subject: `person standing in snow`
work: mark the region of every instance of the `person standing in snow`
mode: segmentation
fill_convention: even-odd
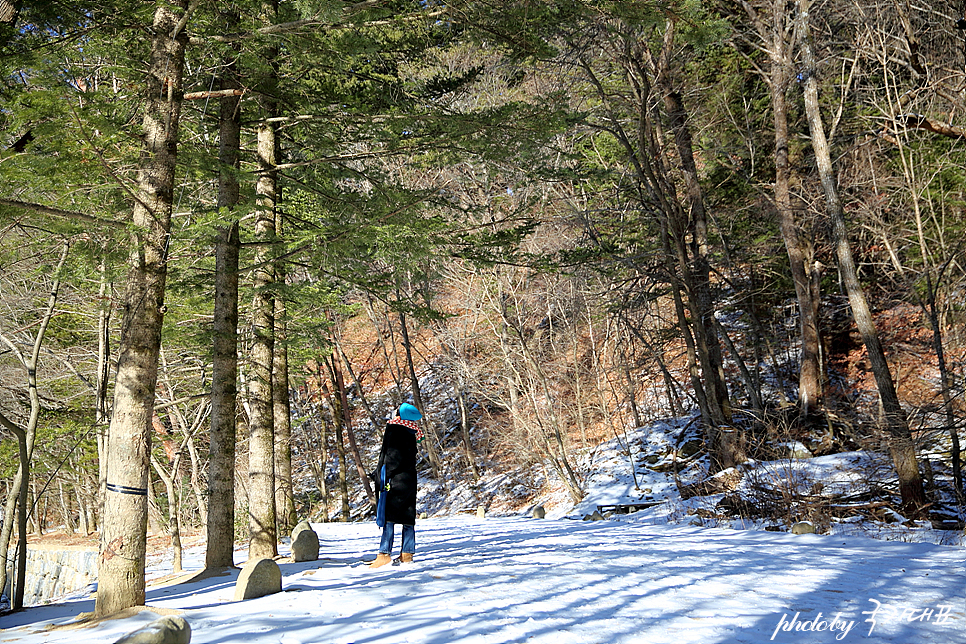
[[[377,512],[377,524],[384,529],[376,559],[370,564],[370,568],[378,568],[392,562],[391,555],[394,538],[395,524],[402,524],[402,537],[401,552],[398,563],[411,563],[415,552],[415,530],[417,487],[416,459],[417,453],[417,444],[423,437],[418,422],[422,417],[421,412],[413,405],[406,403],[400,406],[398,416],[388,421],[376,471],[377,488],[380,495]]]

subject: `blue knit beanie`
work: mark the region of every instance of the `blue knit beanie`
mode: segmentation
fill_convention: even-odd
[[[421,412],[414,406],[405,402],[399,408],[399,417],[404,420],[417,421],[422,418]]]

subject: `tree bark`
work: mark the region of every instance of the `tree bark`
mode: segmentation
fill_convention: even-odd
[[[217,229],[213,332],[213,350],[209,444],[207,545],[205,565],[208,569],[233,567],[236,436],[238,361],[238,275],[240,246],[239,227],[233,212],[239,201],[239,182],[241,114],[239,96],[231,95],[220,98],[219,127],[219,182],[218,205],[221,216],[229,221]],[[235,56],[229,56],[223,63],[223,73],[220,83],[222,89],[237,88]],[[222,16],[227,30],[233,31],[238,22],[237,11],[225,11]]]
[[[111,286],[108,280],[106,260],[107,249],[104,247],[99,265],[98,318],[98,335],[97,374],[95,401],[95,422],[105,426],[109,421],[108,398],[108,388],[110,364],[110,346]]]
[[[347,523],[350,519],[351,511],[349,502],[348,483],[348,467],[343,428],[344,428],[344,414],[341,395],[339,389],[334,361],[328,362],[329,374],[334,390],[329,397],[335,431],[335,440],[339,466],[338,477],[341,496],[341,509],[342,520]]]
[[[827,211],[833,222],[833,239],[841,277],[847,291],[854,319],[866,349],[879,394],[894,465],[899,479],[899,489],[904,511],[917,516],[927,503],[918,465],[916,451],[905,413],[900,404],[889,366],[884,353],[864,291],[858,278],[848,238],[843,208],[839,195],[828,143],[820,111],[815,62],[810,43],[809,12],[810,0],[799,0],[797,26],[802,42],[804,103],[817,167],[825,196]]]
[[[687,111],[681,96],[672,83],[670,62],[675,30],[675,21],[670,19],[666,23],[664,42],[659,60],[655,66],[655,84],[661,93],[669,125],[674,138],[690,211],[690,227],[693,232],[691,242],[694,267],[691,275],[690,290],[700,322],[693,322],[696,334],[700,332],[707,358],[708,373],[704,374],[709,385],[707,394],[717,399],[724,421],[728,422],[731,416],[730,395],[725,378],[721,348],[715,321],[711,288],[707,214],[695,158]]]
[[[25,576],[26,560],[26,515],[18,509],[27,506],[27,487],[24,483],[25,475],[29,476],[29,468],[31,445],[27,442],[27,432],[0,413],[0,425],[13,433],[17,441],[19,462],[18,468],[9,489],[4,511],[2,527],[0,527],[0,590],[4,589],[8,578],[7,563],[9,559],[9,546],[15,525],[18,531],[17,556],[14,562],[16,568],[12,577],[11,608],[19,611],[22,607],[22,588]],[[21,565],[20,549],[24,551],[23,564]],[[19,593],[21,597],[19,606],[15,598]],[[22,514],[25,521],[19,520]]]
[[[148,479],[151,430],[163,315],[170,224],[174,186],[186,38],[185,30],[177,31],[181,14],[186,11],[188,0],[159,1],[155,10],[143,129],[142,149],[133,219],[136,228],[124,304],[112,419],[109,431],[107,485],[99,558],[96,615],[104,616],[144,602]]]
[[[940,385],[947,428],[950,438],[951,465],[954,491],[961,504],[966,495],[963,485],[961,447],[959,439],[953,397],[948,368],[945,356],[942,329],[940,324],[936,294],[936,287],[927,273],[927,301],[923,306],[929,319],[932,332],[933,344],[937,359],[937,364],[940,375]],[[927,257],[924,251],[923,257]]]
[[[280,295],[275,298],[275,339],[272,375],[273,406],[275,441],[274,455],[275,463],[275,490],[278,530],[283,533],[289,533],[297,522],[294,498],[292,477],[291,416],[287,346],[285,341],[286,327],[286,306],[284,298]],[[279,260],[275,265],[277,283],[284,286],[286,275],[284,265]],[[282,233],[281,214],[279,214],[275,233],[280,237]]]
[[[249,422],[249,558],[274,557],[277,553],[277,519],[275,503],[274,442],[274,411],[272,385],[272,373],[274,357],[275,293],[274,257],[278,200],[277,169],[279,150],[277,131],[269,121],[277,114],[278,107],[273,98],[277,78],[273,68],[263,81],[264,89],[261,105],[263,116],[257,127],[258,178],[256,185],[257,204],[254,226],[254,237],[259,242],[255,255],[254,284],[252,366],[249,388],[251,412]],[[267,24],[274,24],[278,10],[278,0],[268,0],[262,3],[262,21]],[[272,68],[277,64],[278,48],[271,44],[262,53],[265,63]]]
[[[463,381],[463,377],[457,373],[453,378],[452,381],[460,418],[460,424],[462,441],[464,449],[464,453],[467,463],[471,470],[474,482],[480,479],[480,475],[479,467],[476,462],[476,456],[472,446],[471,435],[471,421],[467,401],[467,395]],[[455,361],[456,357],[454,350],[453,358]],[[454,366],[454,371],[458,368]]]
[[[769,85],[774,128],[775,162],[774,200],[780,230],[789,260],[790,270],[798,304],[801,347],[799,382],[799,406],[803,415],[808,415],[821,408],[824,401],[824,383],[819,316],[821,303],[815,264],[812,260],[810,247],[803,238],[793,210],[791,196],[791,168],[789,159],[788,92],[793,66],[792,55],[793,43],[789,37],[791,18],[782,0],[772,0],[770,12],[771,25],[747,1],[741,0],[741,4],[754,25],[762,44],[769,54],[770,70],[764,81]]]
[[[98,368],[95,401],[95,420],[98,424],[96,431],[96,441],[98,461],[98,473],[97,488],[95,497],[98,516],[104,518],[104,503],[106,496],[109,426],[111,413],[108,403],[108,388],[110,373],[110,322],[113,305],[112,295],[113,284],[109,282],[107,267],[107,248],[103,247],[99,267],[98,353]],[[92,531],[95,526],[90,526]]]
[[[789,149],[788,110],[786,94],[790,78],[790,66],[788,44],[784,39],[782,20],[776,8],[774,43],[775,52],[772,65],[771,94],[775,132],[775,159],[776,163],[775,202],[781,232],[790,264],[790,268],[798,302],[800,323],[801,351],[799,385],[799,402],[802,412],[807,415],[822,405],[824,397],[821,363],[821,343],[819,326],[820,294],[816,292],[809,274],[810,252],[802,238],[791,203]]]
[[[258,176],[256,186],[257,205],[254,226],[254,236],[258,243],[255,255],[253,320],[252,371],[249,388],[251,411],[249,421],[249,557],[274,557],[277,553],[277,519],[275,503],[274,442],[273,368],[275,341],[275,251],[278,198],[278,170],[279,144],[277,132],[271,120],[278,113],[278,105],[272,97],[276,93],[278,47],[273,44],[265,48],[262,55],[270,70],[263,82],[261,110],[264,117],[257,126]],[[270,26],[278,19],[278,0],[267,0],[262,3],[262,21]]]
[[[253,307],[253,341],[251,353],[251,378],[249,383],[251,414],[249,422],[249,499],[250,557],[272,557],[277,554],[276,533],[274,465],[274,414],[272,384],[272,375],[274,344],[274,299],[272,291],[274,284],[273,263],[271,253],[275,224],[276,188],[274,167],[276,163],[276,138],[274,129],[268,124],[261,124],[258,131],[258,152],[261,174],[257,183],[258,203],[254,233],[257,240],[261,241],[255,256],[254,286],[256,291]]]

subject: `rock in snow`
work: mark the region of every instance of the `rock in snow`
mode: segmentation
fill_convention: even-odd
[[[165,616],[144,627],[138,629],[129,633],[116,641],[115,644],[189,644],[191,639],[191,628],[185,619],[179,616]]]
[[[249,561],[243,568],[236,582],[234,600],[238,601],[256,598],[275,593],[281,592],[282,587],[281,582],[282,578],[280,568],[274,560],[266,558]]]

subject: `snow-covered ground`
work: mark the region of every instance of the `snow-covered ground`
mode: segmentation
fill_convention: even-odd
[[[544,504],[552,518],[587,516],[600,505],[643,504],[650,506],[632,514],[612,517],[619,521],[657,525],[685,525],[746,530],[773,530],[787,532],[793,521],[809,521],[808,507],[789,506],[783,517],[770,519],[729,516],[716,507],[726,494],[720,493],[683,499],[679,487],[706,477],[707,456],[700,457],[676,474],[667,466],[672,460],[682,432],[687,436],[688,419],[674,419],[627,431],[625,435],[603,443],[583,456],[580,469],[589,473],[584,481],[585,499],[574,507],[563,490],[550,476],[542,492],[536,495],[533,504]],[[733,492],[741,497],[760,500],[770,491],[780,498],[794,496],[792,492],[807,496],[810,491],[821,490],[816,495],[831,504],[835,495],[861,495],[890,486],[897,487],[891,463],[886,455],[867,452],[846,452],[811,458],[792,458],[769,461],[748,461],[740,466],[741,480]],[[952,546],[966,546],[966,538],[962,529],[936,530],[929,521],[908,521],[891,510],[884,510],[885,518],[880,520],[865,516],[825,517],[817,532],[830,535],[867,537],[887,541],[920,542]],[[635,469],[632,473],[628,451],[634,455]]]
[[[963,548],[823,535],[798,535],[689,526],[652,525],[641,522],[460,516],[418,522],[416,563],[370,570],[362,560],[373,557],[379,534],[374,524],[316,524],[323,545],[318,562],[283,564],[283,593],[246,601],[232,602],[236,573],[193,583],[148,589],[149,606],[178,610],[191,625],[193,644],[244,642],[248,644],[315,644],[482,643],[525,642],[559,644],[788,642],[805,643],[852,641],[939,644],[962,644],[966,627],[966,552]],[[49,629],[93,608],[93,600],[85,596],[3,617],[0,642],[26,644],[112,641],[158,617],[148,612],[82,629]],[[201,549],[188,551],[187,567],[201,568]]]
[[[552,475],[531,471],[526,478],[503,472],[472,485],[421,481],[420,510],[432,516],[417,523],[417,551],[415,564],[370,570],[364,561],[374,557],[380,533],[373,523],[313,523],[322,542],[320,560],[312,563],[282,563],[283,593],[252,600],[232,602],[237,572],[201,581],[148,588],[148,605],[178,612],[191,624],[193,644],[384,644],[615,643],[678,644],[873,642],[956,644],[966,643],[966,551],[961,530],[933,530],[928,523],[835,520],[822,528],[827,534],[791,535],[782,521],[733,519],[714,511],[723,494],[681,499],[678,487],[701,473],[663,468],[688,421],[680,420],[631,431],[580,455],[587,499],[574,507]],[[82,613],[94,610],[89,590],[51,604],[0,617],[0,644],[110,643],[159,617],[148,611],[84,628],[68,627]],[[756,482],[810,488],[820,481],[825,491],[861,492],[889,466],[864,452],[748,464],[739,491]],[[580,521],[603,504],[654,503],[644,510],[599,521]],[[163,579],[171,573],[170,555],[149,559],[148,579]],[[204,559],[202,546],[185,552],[185,569],[200,572]],[[529,518],[534,504],[547,507],[546,519]],[[456,511],[487,506],[486,518]],[[237,552],[236,565],[244,563],[245,551]],[[628,448],[636,464],[632,473]]]

